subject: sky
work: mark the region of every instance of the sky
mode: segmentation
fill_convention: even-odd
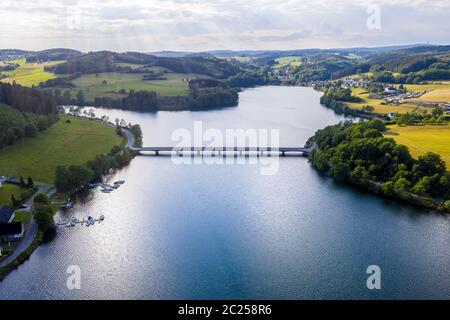
[[[450,0],[444,0],[285,0],[115,0],[0,0],[0,48],[13,48],[33,50],[41,50],[51,48],[74,48],[85,52],[99,50],[132,51],[147,52],[165,50],[196,51],[219,50],[284,50],[310,48],[370,47],[406,44],[450,44]]]

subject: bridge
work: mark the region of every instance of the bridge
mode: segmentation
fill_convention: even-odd
[[[248,155],[255,154],[259,156],[270,156],[275,154],[279,156],[288,156],[286,155],[308,157],[310,154],[313,148],[308,147],[159,147],[153,146],[155,147],[145,147],[133,148],[134,151],[138,153],[145,152],[150,152],[157,156],[162,152],[171,154],[175,153],[180,156],[184,155],[186,153],[193,155],[199,155],[206,154],[214,156],[218,154],[224,156],[228,154],[239,155]]]

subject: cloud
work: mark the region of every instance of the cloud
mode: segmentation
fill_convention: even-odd
[[[50,47],[68,46],[86,51],[103,49],[148,51],[155,50],[191,50],[198,51],[216,49],[291,49],[310,47],[336,47],[369,46],[409,43],[447,43],[450,38],[450,23],[448,17],[450,2],[445,0],[255,0],[130,0],[123,2],[109,0],[1,0],[0,17],[2,24],[0,31],[0,47],[7,48],[42,49]],[[367,7],[372,4],[378,5],[381,11],[381,30],[369,30],[365,24],[368,18]]]
[[[306,37],[306,36],[310,34],[307,32],[296,32],[281,36],[260,36],[258,39],[261,41],[265,42],[265,41],[269,42],[288,41],[292,41],[302,39]]]

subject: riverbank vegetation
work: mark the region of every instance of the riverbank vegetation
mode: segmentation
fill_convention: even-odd
[[[134,155],[132,151],[125,147],[114,146],[108,154],[99,155],[93,160],[88,161],[87,163],[82,165],[58,166],[56,169],[55,179],[54,184],[58,191],[59,192],[69,194],[77,191],[87,186],[91,181],[100,179],[104,175],[111,172],[111,170],[121,168],[130,162]]]
[[[316,132],[314,136],[309,139],[308,144],[318,146],[311,154],[311,163],[317,170],[328,173],[337,180],[349,182],[383,195],[400,199],[432,209],[450,212],[450,175],[445,164],[440,155],[430,152],[425,153],[416,159],[412,157],[407,147],[396,143],[394,139],[384,137],[383,134],[386,130],[384,123],[377,118],[370,121],[355,123],[347,122],[327,127]]]

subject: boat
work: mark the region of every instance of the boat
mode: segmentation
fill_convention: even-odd
[[[78,221],[76,217],[72,217],[71,221],[70,219],[70,224],[71,226],[75,226],[76,225]]]
[[[72,201],[68,201],[68,202],[61,206],[60,208],[63,209],[70,209],[74,207],[74,203]]]

